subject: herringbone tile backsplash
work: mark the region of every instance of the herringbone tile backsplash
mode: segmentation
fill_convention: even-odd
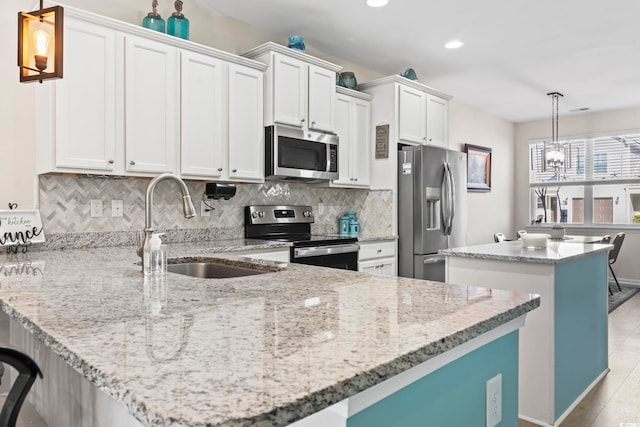
[[[229,200],[207,200],[216,209],[207,217],[200,216],[200,204],[203,196],[205,183],[197,181],[186,181],[198,213],[197,217],[189,220],[182,217],[181,194],[177,184],[171,181],[162,181],[156,188],[154,195],[154,225],[157,230],[215,228],[226,229],[229,237],[242,237],[244,222],[243,210],[245,205],[260,204],[278,204],[311,205],[315,212],[315,223],[312,230],[317,233],[335,233],[338,229],[338,218],[347,211],[357,211],[362,234],[391,235],[392,201],[392,192],[388,190],[371,191],[367,190],[319,188],[300,183],[278,182],[268,182],[264,184],[237,184],[237,195]],[[78,176],[42,175],[40,179],[40,211],[46,234],[127,231],[135,231],[144,229],[144,216],[145,192],[150,179],[138,178],[116,179]],[[102,200],[103,216],[95,219],[90,216],[90,203],[92,199]],[[123,217],[111,217],[111,200],[123,200],[124,208]]]

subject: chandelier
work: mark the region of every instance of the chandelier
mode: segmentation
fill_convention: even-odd
[[[558,92],[552,92],[547,94],[547,95],[552,97],[552,140],[551,142],[553,145],[551,150],[545,153],[546,160],[545,161],[546,166],[553,168],[556,172],[564,165],[565,159],[564,151],[558,141],[558,102],[559,98],[564,96]]]

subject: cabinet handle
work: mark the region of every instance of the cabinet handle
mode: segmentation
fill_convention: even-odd
[[[303,123],[307,120],[306,119],[302,118],[301,121],[301,123]]]
[[[235,173],[237,172],[237,169],[232,169],[232,172]]]
[[[423,137],[422,139],[423,141],[426,140],[426,137]]]
[[[135,163],[132,159],[129,163],[131,166],[135,165]]]
[[[378,249],[377,252],[378,253],[382,253],[382,249]]]
[[[429,138],[429,142],[433,141],[432,140],[432,138]]]
[[[355,180],[357,183],[358,179],[359,178],[354,178],[354,182]]]
[[[217,171],[221,172],[223,169],[224,168],[218,168]]]
[[[114,160],[111,159],[109,160],[108,161],[109,164],[114,164]]]
[[[316,121],[312,121],[311,125],[314,126],[316,125]]]

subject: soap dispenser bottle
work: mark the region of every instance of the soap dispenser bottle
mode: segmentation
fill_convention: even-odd
[[[166,251],[161,241],[160,236],[164,233],[153,233],[151,236],[150,243],[143,256],[144,264],[144,270],[143,268],[144,275],[164,275],[167,271],[167,260]]]

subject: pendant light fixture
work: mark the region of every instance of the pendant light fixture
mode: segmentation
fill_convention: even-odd
[[[549,92],[547,95],[552,97],[552,139],[551,141],[552,147],[550,151],[545,151],[545,166],[548,166],[552,168],[557,172],[564,164],[565,160],[565,154],[558,140],[558,105],[559,97],[563,97],[563,94],[556,92]]]
[[[43,0],[40,0],[40,9],[35,11],[18,13],[18,65],[20,69],[20,82],[40,81],[63,77],[63,9],[60,5],[43,9]]]

